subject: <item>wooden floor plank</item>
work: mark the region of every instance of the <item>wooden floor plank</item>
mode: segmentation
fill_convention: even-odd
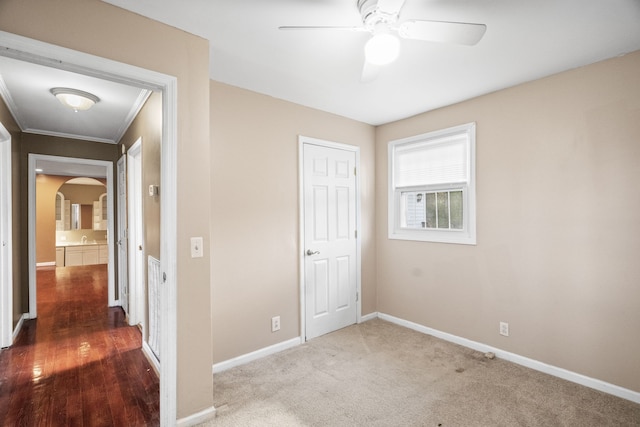
[[[38,319],[26,321],[13,346],[0,351],[0,425],[33,426],[159,426],[159,379],[141,351],[141,336],[138,328],[127,325],[123,311],[119,308],[108,308],[107,303],[107,265],[86,266],[38,269],[37,278]]]

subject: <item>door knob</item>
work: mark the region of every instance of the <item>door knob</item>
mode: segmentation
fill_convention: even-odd
[[[318,251],[313,251],[310,249],[309,248],[306,252],[306,255],[311,256],[317,254],[321,253]]]

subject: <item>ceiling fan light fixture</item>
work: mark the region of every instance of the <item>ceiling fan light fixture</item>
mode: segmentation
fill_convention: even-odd
[[[365,58],[368,63],[375,65],[386,65],[396,60],[399,55],[400,47],[400,41],[395,35],[386,32],[374,34],[368,41],[365,46]]]
[[[70,88],[63,88],[60,87],[56,88],[52,88],[50,91],[63,105],[75,111],[84,111],[89,109],[99,101],[98,97],[88,92]]]

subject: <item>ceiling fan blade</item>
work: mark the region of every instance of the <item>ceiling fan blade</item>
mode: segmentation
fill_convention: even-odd
[[[379,74],[381,67],[377,65],[371,64],[366,61],[365,60],[364,64],[361,77],[361,83],[367,83],[371,82],[377,78]]]
[[[409,20],[403,22],[399,27],[398,32],[401,37],[408,39],[448,43],[454,43],[466,45],[474,45],[478,43],[485,33],[486,29],[486,25],[482,24],[436,21],[414,20]]]
[[[343,30],[357,32],[368,31],[365,27],[355,27],[333,26],[280,26],[278,30]]]
[[[392,15],[397,15],[400,11],[406,0],[378,0],[377,6],[379,10],[385,13]]]

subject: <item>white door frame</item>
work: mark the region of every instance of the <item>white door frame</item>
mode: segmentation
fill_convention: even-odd
[[[144,258],[145,249],[142,245],[144,240],[143,227],[142,169],[142,137],[139,137],[133,145],[127,151],[127,213],[128,235],[128,257],[129,309],[129,325],[141,324],[144,338],[147,329],[144,305],[145,300],[144,285],[145,281]],[[136,246],[142,246],[141,250]]]
[[[356,289],[358,297],[356,304],[356,322],[361,323],[361,241],[362,231],[361,222],[360,165],[360,147],[356,146],[313,138],[300,135],[298,138],[299,206],[299,273],[300,295],[300,338],[302,342],[306,342],[306,325],[305,256],[304,197],[304,145],[308,144],[354,152],[357,173],[356,176],[356,229],[358,233],[356,241]]]
[[[107,237],[109,254],[113,254],[114,245],[112,239],[108,236],[113,236],[113,228],[114,224],[113,215],[111,210],[113,206],[113,162],[109,161],[65,157],[30,153],[28,156],[28,215],[29,219],[28,228],[29,270],[29,318],[34,320],[37,316],[37,297],[36,274],[36,232],[35,228],[36,220],[36,164],[37,160],[54,161],[60,163],[81,163],[89,165],[104,167],[107,181],[107,204],[109,215],[107,222]],[[108,306],[114,306],[119,303],[115,300],[115,289],[113,256],[109,256],[108,263]]]
[[[11,141],[11,135],[0,122],[0,238],[0,347],[7,347],[11,345],[13,340],[13,298],[12,247],[12,187],[11,180],[12,176]]]
[[[116,264],[117,274],[118,299],[127,317],[129,313],[128,266],[128,236],[127,213],[127,202],[126,198],[127,184],[126,174],[127,170],[127,157],[124,153],[117,161],[116,176],[116,186],[115,184],[117,205],[116,220],[117,231],[116,242],[117,247],[116,252],[117,260]],[[124,180],[121,179],[121,173],[125,174]],[[124,257],[123,252],[126,254]]]
[[[161,182],[162,193],[161,204],[161,269],[165,286],[161,286],[161,321],[160,350],[163,357],[160,372],[160,421],[162,426],[174,425],[177,419],[177,396],[176,392],[177,356],[177,158],[177,78],[172,76],[46,43],[2,31],[0,31],[0,55],[11,57],[114,81],[137,85],[162,92],[162,111]],[[30,262],[34,262],[33,253],[29,252]],[[35,219],[29,216],[30,222]]]

